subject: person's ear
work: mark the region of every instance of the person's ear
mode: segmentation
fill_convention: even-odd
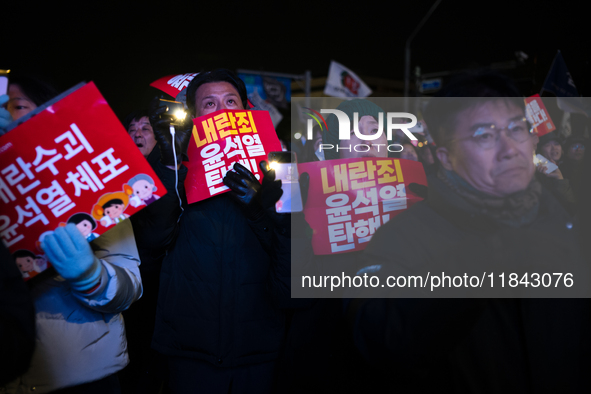
[[[453,169],[450,159],[450,154],[448,148],[444,147],[439,147],[436,149],[436,153],[437,157],[442,165],[446,170],[452,171]]]

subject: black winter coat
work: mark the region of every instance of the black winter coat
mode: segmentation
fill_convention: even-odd
[[[158,162],[154,169],[169,193],[146,208],[151,215],[145,215],[139,231],[142,245],[149,245],[156,250],[167,245],[168,251],[162,266],[156,323],[152,347],[165,355],[201,359],[221,367],[232,367],[274,360],[278,355],[284,338],[285,324],[284,303],[290,303],[290,243],[288,231],[277,228],[267,215],[255,222],[248,220],[235,202],[225,194],[189,205],[183,200],[184,211],[177,225],[177,219],[181,214],[178,198],[174,189],[175,173]],[[183,166],[179,171],[179,193],[185,201],[183,182],[188,170]]]
[[[466,392],[477,393],[582,392],[591,389],[591,302],[587,299],[535,299],[529,298],[481,299],[406,299],[385,298],[353,301],[348,305],[348,315],[357,348],[381,371],[375,371],[375,378],[387,376],[393,392]],[[429,200],[417,204],[379,229],[364,252],[365,265],[382,265],[383,275],[398,272],[417,273],[427,266],[432,273],[448,269],[452,262],[465,269],[473,261],[487,261],[498,268],[509,269],[512,265],[534,260],[539,266],[565,273],[574,261],[585,265],[576,233],[577,225],[548,191],[543,189],[538,215],[534,222],[516,229],[489,222],[436,178],[429,178]],[[589,279],[578,277],[579,283]]]

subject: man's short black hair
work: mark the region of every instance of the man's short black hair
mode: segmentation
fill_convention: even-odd
[[[455,125],[457,113],[483,104],[494,98],[508,98],[507,101],[523,109],[525,105],[523,96],[513,81],[509,78],[497,72],[489,71],[480,71],[457,76],[451,81],[431,99],[424,112],[424,118],[432,138],[438,146],[443,146],[449,139]]]
[[[189,111],[194,117],[196,113],[195,108],[195,96],[196,92],[200,86],[206,83],[219,82],[227,82],[233,85],[239,94],[242,102],[243,108],[248,109],[247,98],[247,91],[244,82],[232,71],[225,69],[215,69],[217,70],[203,72],[199,73],[190,83],[187,88],[186,97],[186,102]]]
[[[123,123],[124,127],[125,127],[126,131],[129,131],[130,124],[134,121],[138,121],[142,118],[147,116],[149,120],[149,111],[146,109],[139,109],[141,110],[136,110],[130,113],[125,119]]]

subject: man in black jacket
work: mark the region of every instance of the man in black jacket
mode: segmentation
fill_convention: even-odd
[[[282,307],[287,306],[290,299],[290,258],[289,220],[275,220],[274,212],[268,212],[266,208],[273,208],[281,193],[279,182],[274,182],[274,173],[261,166],[265,178],[262,187],[247,169],[237,164],[223,181],[232,191],[191,205],[187,204],[183,184],[188,170],[180,164],[182,153],[186,151],[192,128],[191,118],[178,128],[174,142],[169,133],[169,122],[158,119],[158,111],[150,118],[163,155],[154,168],[169,192],[145,209],[149,212],[140,230],[143,243],[156,249],[164,245],[169,249],[163,263],[153,348],[168,356],[171,387],[174,392],[185,393],[270,392],[275,365],[284,337],[285,317]],[[222,109],[247,109],[245,84],[234,74],[226,69],[198,74],[187,88],[187,104],[193,118]],[[178,171],[178,195],[182,200],[181,208],[175,188],[175,170]],[[172,156],[172,143],[176,146],[177,157]]]
[[[472,298],[493,294],[488,275],[482,289],[464,287],[433,292],[399,288],[385,289],[382,299],[355,299],[344,304],[357,347],[369,361],[396,373],[394,380],[397,392],[581,392],[590,390],[591,304],[588,299],[540,299],[538,295],[569,297],[589,296],[588,262],[583,259],[577,234],[578,224],[549,192],[535,180],[532,159],[537,139],[524,120],[523,99],[511,83],[499,75],[482,74],[465,77],[449,85],[427,108],[425,117],[438,146],[437,154],[442,166],[437,174],[429,178],[428,199],[415,205],[380,228],[364,252],[367,271],[379,276],[384,284],[389,276],[430,275],[494,272],[495,288],[502,291],[500,274],[505,273],[505,293],[498,299]],[[555,273],[574,273],[574,286],[562,281],[555,287]],[[551,287],[540,284],[543,273],[553,278]],[[520,272],[518,281],[508,282],[510,273]],[[426,298],[422,299],[400,298],[409,296]]]

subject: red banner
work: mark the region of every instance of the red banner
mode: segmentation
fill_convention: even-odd
[[[0,138],[0,237],[13,255],[26,280],[46,269],[48,264],[40,245],[42,238],[59,226],[74,222],[89,242],[167,192],[94,84],[91,82],[58,101]]]
[[[168,94],[174,98],[176,98],[178,94],[186,88],[190,82],[198,73],[185,73],[187,74],[171,75],[167,76],[159,79],[151,83],[150,86],[154,87]]]
[[[267,154],[272,151],[281,151],[281,145],[277,136],[270,117],[268,111],[234,110],[220,110],[210,114],[194,119],[193,135],[189,144],[188,154],[189,162],[183,162],[188,168],[188,173],[185,183],[188,204],[200,201],[229,190],[223,183],[223,179],[227,171],[231,170],[235,162],[239,162],[252,172],[258,180],[262,180],[258,164],[262,161],[267,159]]]
[[[422,199],[409,190],[407,186],[411,183],[427,185],[426,176],[421,162],[400,159],[380,158],[354,158],[297,164],[299,174],[306,172],[310,175],[310,183],[306,205],[304,211],[306,220],[313,230],[312,246],[316,255],[335,254],[363,250],[379,226],[384,224],[398,214]]]
[[[532,124],[538,137],[545,135],[556,129],[555,125],[551,119],[539,93],[534,95],[526,98],[526,117]]]

